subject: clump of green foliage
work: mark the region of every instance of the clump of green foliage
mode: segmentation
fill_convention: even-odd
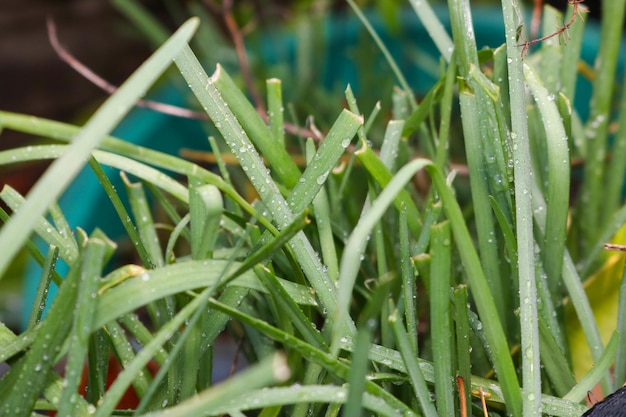
[[[473,414],[472,391],[487,392],[490,411],[504,415],[581,415],[583,397],[598,381],[608,393],[623,382],[626,359],[618,333],[604,346],[582,283],[602,264],[601,247],[624,224],[626,208],[620,206],[626,159],[626,131],[621,124],[613,139],[613,158],[606,164],[621,25],[625,6],[621,1],[604,17],[587,122],[573,107],[584,28],[580,3],[572,0],[564,18],[555,9],[545,8],[543,33],[567,36],[567,43],[555,36],[531,43],[515,1],[502,0],[505,44],[477,51],[469,0],[448,0],[451,37],[426,1],[409,1],[438,48],[442,62],[439,81],[418,101],[390,54],[387,58],[398,85],[385,112],[377,104],[364,118],[358,94],[345,90],[346,107],[329,124],[299,126],[295,117],[286,122],[281,81],[273,78],[266,83],[267,111],[261,116],[222,64],[210,76],[188,44],[201,22],[193,17],[168,39],[143,11],[124,1],[126,12],[162,46],[81,127],[4,111],[0,112],[0,126],[48,138],[48,143],[0,152],[0,165],[52,158],[52,164],[25,199],[6,185],[0,195],[13,214],[2,212],[0,273],[24,247],[43,268],[38,300],[44,302],[48,285],[60,286],[43,320],[36,301],[28,328],[18,335],[0,326],[0,359],[11,367],[0,379],[0,415],[27,416],[37,410],[56,410],[60,416],[161,415],[358,416],[364,412],[384,416],[464,416]],[[192,162],[111,137],[110,132],[173,61],[216,132],[210,139],[218,174]],[[90,166],[110,198],[133,245],[139,262],[103,271],[117,247],[101,230],[72,231],[55,202],[85,163]],[[575,381],[563,304],[565,296],[574,310],[596,365],[581,381]],[[218,384],[211,380],[217,339],[225,331],[238,342],[249,365],[236,375]],[[450,154],[457,105],[465,149],[463,167],[451,163]],[[570,201],[571,159],[586,161],[579,201]],[[130,211],[102,169],[103,164],[123,172]],[[131,385],[140,399],[134,411],[117,409],[117,404]],[[105,383],[110,361],[117,361],[124,367],[109,388]],[[230,178],[237,170],[259,198],[245,198],[242,183]],[[379,40],[358,6],[347,1],[375,41]],[[169,223],[165,237],[152,217],[158,209]],[[33,231],[50,246],[43,254],[29,240]],[[296,145],[303,151],[303,166],[287,151]],[[70,266],[64,277],[54,269],[58,259]],[[199,34],[210,40],[210,25],[204,23]],[[238,168],[226,165],[227,152],[236,158]],[[460,185],[468,174],[471,195]],[[569,22],[562,30],[554,27],[555,20]],[[607,370],[615,362],[615,379]],[[78,394],[86,381],[86,395]],[[197,3],[191,10],[203,14]]]

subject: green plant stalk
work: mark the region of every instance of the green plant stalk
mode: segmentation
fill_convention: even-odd
[[[304,314],[302,310],[285,289],[281,286],[279,281],[276,276],[265,267],[258,265],[254,268],[257,275],[270,294],[275,298],[277,304],[280,308],[280,312],[290,318],[293,323],[294,327],[298,330],[304,341],[320,349],[328,349],[326,343],[318,331],[311,322]]]
[[[190,48],[185,48],[182,53],[175,61],[184,77],[189,81],[188,77],[201,77],[191,84],[192,91],[197,95],[198,81],[203,88],[208,85],[207,93],[213,96],[214,101],[226,103],[238,123],[252,143],[258,148],[260,153],[267,159],[269,164],[283,184],[288,188],[293,188],[300,177],[301,173],[295,162],[280,143],[275,140],[270,129],[256,111],[243,93],[235,84],[223,67],[218,64],[215,73],[209,78]],[[213,105],[205,109],[228,143],[228,135],[220,128],[219,123],[231,123],[224,119],[224,115],[219,115],[219,105]],[[203,98],[197,97],[204,106],[208,105],[207,94]],[[231,150],[236,156],[239,152],[239,147]],[[231,135],[230,139],[237,139]]]
[[[603,353],[603,348],[601,339],[594,315],[583,287],[582,282],[571,256],[566,249],[564,253],[563,272],[562,278],[582,328],[593,359],[598,362]],[[539,209],[545,206],[545,201],[541,192],[537,184],[533,184],[532,195],[533,211],[536,223],[542,234],[545,223],[545,210]],[[603,387],[608,392],[610,385],[610,379],[608,373],[602,381]]]
[[[582,243],[594,241],[597,236],[598,230],[605,225],[608,218],[607,213],[602,211],[605,189],[602,183],[605,172],[605,161],[608,133],[618,56],[621,40],[622,28],[626,6],[625,2],[616,2],[611,5],[611,12],[603,14],[602,18],[600,43],[595,65],[596,76],[593,82],[593,92],[590,104],[590,120],[585,130],[588,141],[588,149],[581,193],[580,208],[585,221],[581,223],[584,238]]]
[[[211,256],[217,242],[224,205],[221,193],[216,186],[209,184],[192,185],[189,192],[189,201],[192,253],[192,259],[204,259]]]
[[[259,417],[275,417],[279,415],[280,408],[284,405],[314,403],[328,404],[325,417],[337,417],[342,405],[346,403],[347,389],[341,386],[327,384],[325,385],[297,385],[286,387],[277,387],[251,391],[242,396],[229,399],[229,403],[210,409],[217,415],[229,414],[234,415],[234,410],[245,411],[266,407],[260,412]],[[394,409],[379,398],[368,393],[364,393],[362,400],[365,409],[371,411],[374,415],[388,417],[403,417],[402,413]]]
[[[400,120],[390,120],[387,125],[382,144],[380,149],[379,156],[384,165],[388,168],[390,172],[395,173],[398,167],[396,166],[397,162],[399,144],[401,140],[404,125],[404,121]]]
[[[110,241],[97,229],[87,243],[81,254],[81,265],[80,278],[78,283],[77,304],[73,313],[73,323],[69,338],[68,358],[64,376],[66,383],[59,402],[60,406],[57,415],[71,417],[78,392],[86,355],[88,350],[89,339],[92,329],[92,324],[97,304],[97,293],[98,283],[103,266],[109,252],[116,246]],[[52,316],[52,320],[60,318]]]
[[[436,165],[425,166],[441,198],[446,216],[450,222],[452,230],[460,256],[466,271],[467,280],[479,314],[484,323],[484,332],[490,348],[492,362],[502,388],[507,407],[514,416],[521,415],[522,402],[521,393],[516,373],[502,325],[499,319],[493,297],[479,259],[474,247],[474,243],[467,227],[460,208],[441,171]]]
[[[432,111],[442,87],[442,82],[440,79],[428,92],[423,98],[417,108],[409,114],[406,115],[400,114],[405,112],[394,110],[393,116],[396,120],[406,120],[402,134],[403,137],[408,137],[422,127],[422,123],[432,114]],[[396,101],[405,102],[406,98],[397,92],[393,95]],[[394,109],[401,107],[398,105],[394,105]],[[400,116],[404,116],[404,118],[399,119]],[[453,81],[456,79],[453,76]]]
[[[50,404],[57,404],[64,388],[64,380],[58,376],[53,376],[46,387],[43,393],[44,398],[48,400],[47,407]],[[72,417],[88,417],[90,414],[90,404],[80,396],[78,396],[75,403]],[[39,401],[34,405],[38,410]],[[50,407],[52,411],[56,408]]]
[[[552,326],[548,325],[547,321],[543,319],[543,316],[539,316],[539,321],[540,349],[542,361],[545,371],[550,380],[556,394],[563,397],[576,383],[568,360],[565,356],[561,347],[557,342],[554,336]]]
[[[33,222],[32,229],[45,241],[49,244],[59,247],[60,255],[61,259],[70,265],[78,258],[79,252],[77,244],[73,237],[62,234],[42,216]],[[15,213],[22,209],[27,200],[13,188],[9,184],[5,185],[0,193],[0,198]],[[35,149],[32,153],[36,153]]]
[[[197,378],[198,368],[198,362],[192,363],[183,370],[190,362],[185,363],[185,359],[191,359],[183,356],[186,352],[187,345],[193,342],[193,337],[198,330],[198,326],[206,324],[201,322],[202,315],[206,316],[207,299],[202,294],[198,296],[204,301],[196,310],[187,322],[184,330],[176,342],[142,399],[136,410],[137,414],[143,413],[144,409],[148,406],[163,379],[167,376],[168,392],[166,392],[168,403],[173,404],[178,400],[186,398],[183,389],[188,389],[192,392],[187,392],[188,396],[193,395],[193,391]],[[207,342],[212,344],[228,322],[228,317],[220,313],[213,313],[211,328],[205,328],[200,331],[206,331],[205,338]],[[219,298],[227,305],[239,306],[248,294],[247,290],[239,288],[227,288]],[[208,288],[210,294],[216,290],[216,286],[214,285]],[[201,355],[203,348],[195,350],[194,354]],[[187,386],[187,378],[194,382],[191,387]],[[192,372],[194,376],[185,376],[185,372]],[[197,360],[197,356],[192,359]]]
[[[273,78],[266,81],[267,95],[269,124],[274,140],[284,147],[285,143],[284,126],[284,122],[283,115],[284,111],[282,93],[282,84],[280,79]]]
[[[42,314],[44,310],[46,302],[46,298],[54,272],[56,263],[58,259],[58,255],[59,251],[58,247],[54,245],[50,245],[45,261],[42,268],[42,272],[37,289],[31,312],[27,326],[27,329],[32,329],[36,324],[40,322]]]
[[[64,237],[69,239],[70,243],[75,244],[76,242],[72,238],[72,231],[59,206],[55,203],[50,206],[49,211],[50,216],[59,234]]]
[[[416,306],[416,297],[417,299],[415,276],[412,259],[410,257],[410,246],[408,225],[405,211],[400,211],[399,222],[400,261],[402,284],[403,307],[408,336],[412,351],[414,356],[418,357],[418,328]]]
[[[495,301],[500,321],[504,323],[506,316],[504,290],[500,278],[500,270],[495,231],[495,224],[489,201],[489,187],[487,181],[488,176],[482,136],[483,132],[480,125],[481,115],[478,110],[484,101],[477,97],[482,92],[472,92],[463,87],[459,95],[465,141],[465,146],[470,174],[470,179],[479,247],[481,262]]]
[[[529,145],[523,65],[521,51],[518,45],[517,32],[522,23],[519,19],[521,15],[516,3],[509,0],[501,0],[505,26],[506,45],[509,80],[509,93],[511,116],[511,140],[513,149],[516,229],[518,260],[522,365],[522,379],[523,391],[521,409],[515,407],[510,411],[517,416],[522,415],[529,417],[538,415],[541,411],[541,381],[537,307],[537,293],[534,273],[535,269],[533,229],[533,217],[531,192],[532,188],[531,158]]]
[[[453,289],[454,307],[454,314],[456,342],[456,353],[458,373],[463,379],[466,409],[465,411],[467,415],[471,415],[471,401],[470,397],[471,387],[471,359],[470,354],[471,350],[469,321],[467,305],[468,305],[467,289],[466,285],[461,284]]]
[[[331,212],[326,191],[322,188],[313,201],[314,214],[319,236],[322,258],[327,268],[327,273],[330,280],[336,282],[339,277],[339,263],[332,228],[332,219]]]
[[[161,350],[163,345],[198,308],[206,303],[206,298],[211,292],[213,288],[208,288],[186,305],[169,321],[155,334],[153,339],[139,351],[131,363],[119,374],[114,382],[109,388],[106,394],[102,399],[93,417],[103,417],[110,416],[116,405],[119,401],[138,373],[142,371],[148,362]]]
[[[337,306],[334,311],[332,334],[331,353],[337,354],[341,337],[346,336],[344,328],[351,321],[349,311],[354,286],[361,263],[361,257],[367,245],[368,237],[385,212],[414,174],[431,162],[423,159],[416,159],[403,167],[386,186],[365,215],[361,217],[352,232],[344,248],[341,260],[337,294]]]
[[[431,400],[429,391],[423,374],[420,368],[417,356],[414,355],[408,335],[405,330],[401,319],[396,311],[393,307],[389,308],[393,311],[389,318],[400,352],[402,361],[409,376],[413,390],[425,416],[428,417],[434,417],[438,416],[435,406]]]
[[[531,67],[525,63],[524,73],[527,83],[541,114],[546,136],[548,182],[545,231],[541,249],[544,269],[548,277],[548,288],[555,298],[562,273],[563,257],[565,249],[568,209],[569,204],[570,166],[568,140],[558,109],[554,101],[556,97],[544,87]]]
[[[132,336],[141,346],[145,346],[153,339],[153,335],[150,331],[141,321],[137,315],[132,313],[119,316],[117,320]],[[162,365],[167,358],[167,352],[164,350],[160,350],[153,358],[157,364]]]
[[[489,101],[487,97],[488,91],[483,91],[484,87],[476,82],[476,78],[480,79],[482,74],[475,74],[473,79],[469,76],[479,66],[469,1],[465,0],[449,0],[448,4],[455,47],[455,54],[460,77],[467,81],[461,81],[459,97],[462,117],[462,121],[472,194],[481,261],[493,293],[500,320],[504,323],[506,318],[504,290],[502,286],[493,215],[489,203],[489,187],[488,178],[494,175],[489,168],[488,159],[497,140],[494,135],[490,134],[487,125],[493,115],[488,111]]]
[[[589,391],[601,381],[608,372],[614,361],[620,339],[619,335],[615,331],[606,346],[606,348],[598,360],[596,360],[594,365],[590,371],[583,377],[579,383],[570,390],[567,394],[563,396],[563,399],[574,402],[580,402],[588,395]]]
[[[363,142],[360,149],[355,152],[358,159],[377,183],[383,188],[387,186],[392,181],[393,175],[376,154],[369,146],[366,142]],[[395,207],[399,210],[406,210],[409,227],[414,237],[418,238],[422,229],[421,220],[421,216],[417,207],[412,197],[408,191],[403,189],[399,191],[394,202]]]
[[[96,158],[92,156],[88,162],[90,166],[111,202],[125,230],[144,265],[150,268],[154,266],[154,262],[150,253],[144,244],[144,241],[141,237],[132,221],[130,216],[124,204],[121,200],[117,192]]]
[[[443,95],[440,104],[440,121],[437,146],[435,161],[435,165],[442,167],[448,162],[449,158],[451,115],[453,106],[453,102],[457,68],[455,55],[452,55],[446,71],[445,80],[443,86]]]
[[[377,101],[369,115],[366,119],[366,121],[363,129],[365,134],[367,135],[376,119],[381,110],[381,105],[380,101]]]
[[[431,248],[430,253],[432,257],[430,283],[430,308],[431,340],[433,352],[433,364],[435,372],[435,393],[438,413],[443,416],[454,415],[454,400],[453,395],[454,391],[451,381],[455,378],[452,368],[454,361],[454,345],[452,325],[450,298],[451,276],[451,246],[450,226],[449,222],[443,222],[431,227]]]
[[[358,328],[355,338],[357,344],[352,356],[351,361],[350,372],[348,376],[348,390],[345,407],[342,414],[346,417],[360,417],[363,412],[363,399],[365,391],[365,383],[367,376],[369,362],[368,357],[368,347],[372,340],[374,328],[367,322]]]
[[[143,184],[146,186],[155,199],[155,204],[162,208],[168,216],[173,224],[177,224],[181,222],[181,216],[179,215],[171,201],[166,198],[159,188],[150,183]],[[182,230],[182,234],[187,241],[191,243],[191,234],[189,229]]]
[[[116,357],[119,361],[122,367],[125,368],[130,364],[135,357],[135,351],[124,329],[114,320],[107,324],[104,328],[109,339]],[[138,372],[132,381],[132,385],[138,395],[139,399],[143,397],[148,389],[149,385],[149,380],[146,376],[147,372],[144,367],[141,372]],[[105,376],[108,372],[108,369],[105,373]]]
[[[562,60],[562,50],[564,49],[560,43],[560,39],[558,36],[546,40],[541,43],[541,49],[539,53],[539,61],[537,64],[537,72],[545,88],[552,94],[558,94],[560,87],[560,79]],[[552,33],[556,30],[555,23],[563,20],[562,13],[548,4],[543,10],[541,26],[541,32],[544,36]]]
[[[84,165],[91,152],[118,123],[145,91],[170,64],[173,59],[192,36],[198,24],[197,19],[191,19],[185,24],[158,50],[134,72],[89,120],[74,139],[66,152],[51,165],[30,191],[28,200],[16,214],[5,224],[0,232],[0,247],[7,248],[0,252],[0,278],[4,275],[12,259],[27,239],[37,218],[43,215],[51,204],[57,199]]]
[[[150,211],[150,207],[143,186],[140,182],[135,183],[131,183],[126,174],[122,171],[120,174],[124,183],[139,236],[147,252],[152,263],[147,265],[148,268],[156,268],[164,265],[163,257],[155,225]]]

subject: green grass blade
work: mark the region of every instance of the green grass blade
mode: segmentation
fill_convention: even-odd
[[[393,174],[384,164],[367,143],[361,143],[361,148],[355,152],[358,159],[365,167],[374,180],[383,188],[387,186],[393,178]],[[407,210],[407,219],[409,223],[409,227],[415,238],[419,237],[422,226],[421,223],[421,215],[410,193],[406,190],[400,190],[394,201],[394,205],[399,211],[403,210]]]
[[[537,293],[535,279],[535,270],[533,224],[533,217],[531,197],[532,184],[531,161],[527,121],[522,52],[518,46],[517,31],[522,24],[520,10],[516,3],[502,1],[502,7],[505,26],[507,61],[509,80],[509,96],[511,116],[511,140],[513,151],[516,231],[518,254],[518,268],[522,362],[522,379],[523,391],[521,397],[517,397],[514,403],[509,405],[511,413],[516,416],[533,416],[539,414],[541,410],[540,396],[541,388],[540,358],[537,309]]]
[[[98,229],[87,242],[81,257],[81,277],[78,284],[77,303],[73,317],[73,324],[69,337],[68,358],[64,376],[66,384],[60,399],[60,405],[57,416],[71,416],[77,397],[86,355],[88,350],[89,337],[91,333],[94,315],[97,304],[97,287],[101,272],[108,252],[114,248],[114,244],[105,237]]]
[[[456,356],[458,367],[458,375],[464,378],[462,382],[465,388],[465,402],[467,407],[465,411],[467,415],[471,415],[470,384],[471,386],[471,359],[470,354],[471,350],[470,339],[470,331],[467,304],[468,304],[467,289],[466,285],[462,284],[454,288],[453,292],[454,304],[454,315],[456,342]]]
[[[606,346],[603,353],[595,363],[593,367],[574,388],[563,397],[563,399],[575,402],[579,402],[583,400],[588,393],[604,376],[608,371],[614,361],[620,339],[618,334],[614,332]]]
[[[266,81],[267,95],[269,124],[274,140],[282,146],[286,145],[285,144],[284,120],[283,115],[284,111],[282,93],[282,84],[280,79],[273,78]]]
[[[416,306],[417,296],[414,267],[413,262],[410,257],[409,236],[408,224],[405,211],[401,211],[399,221],[400,260],[400,264],[402,281],[403,303],[404,315],[409,339],[414,356],[418,356],[418,327]]]
[[[31,329],[38,323],[39,323],[46,304],[46,298],[52,278],[54,274],[54,269],[58,258],[59,248],[51,244],[42,268],[42,272],[37,289],[31,312],[27,326],[27,329]]]
[[[275,407],[285,405],[305,403],[329,403],[329,409],[333,409],[338,413],[340,405],[345,403],[347,395],[347,388],[329,384],[327,385],[296,385],[288,387],[269,388],[250,392],[240,397],[234,398],[222,406],[211,410],[217,414],[232,413],[232,410],[248,411],[264,407]],[[365,392],[362,399],[364,408],[378,415],[386,417],[402,417],[403,415],[378,397]],[[259,417],[273,417],[279,414],[266,414],[262,412]],[[337,416],[338,414],[326,414],[326,416]]]
[[[417,159],[406,165],[399,171],[383,190],[380,195],[373,203],[366,215],[359,220],[345,246],[340,265],[340,278],[338,284],[336,316],[334,318],[332,344],[334,348],[333,352],[337,353],[339,338],[346,336],[344,330],[346,325],[350,322],[349,309],[355,282],[361,263],[361,257],[368,241],[368,237],[385,212],[415,173],[427,165],[429,161],[421,159]]]
[[[220,224],[224,207],[222,196],[218,188],[210,184],[196,186],[191,186],[189,198],[191,237],[192,258],[198,260],[207,258],[214,251],[218,236]]]
[[[342,415],[346,417],[360,417],[363,412],[363,401],[365,390],[365,383],[369,366],[368,353],[368,347],[372,339],[375,325],[371,325],[367,320],[363,325],[358,328],[355,338],[356,344],[356,348],[352,356],[350,371],[348,378],[348,391],[345,406]]]
[[[147,271],[137,277],[133,277],[103,293],[101,297],[94,321],[95,328],[102,326],[120,315],[131,311],[152,301],[171,295],[201,287],[214,285],[221,278],[224,267],[230,265],[226,272],[227,276],[241,265],[236,262],[231,263],[221,260],[206,260],[204,261],[195,261],[169,265],[155,270]],[[302,304],[315,305],[315,301],[309,289],[282,279],[281,283],[295,301]],[[253,272],[249,271],[239,275],[229,284],[263,292],[267,290],[261,285]],[[144,291],[148,285],[151,291]]]
[[[141,241],[147,252],[151,261],[150,268],[160,267],[164,265],[163,255],[156,229],[152,216],[147,198],[143,186],[140,182],[134,183],[130,182],[126,174],[122,170],[121,175],[129,200],[135,222]]]
[[[518,380],[502,325],[499,320],[493,297],[472,240],[466,225],[460,208],[439,168],[433,165],[429,165],[425,168],[430,175],[443,203],[445,213],[450,222],[452,230],[461,259],[465,268],[469,286],[479,314],[484,324],[483,328],[490,348],[491,358],[506,399],[507,407],[513,410],[521,410],[521,394]]]
[[[506,316],[505,311],[506,298],[500,274],[499,258],[497,249],[494,217],[489,202],[490,191],[488,181],[489,176],[486,158],[485,140],[481,126],[481,117],[479,112],[484,103],[484,95],[481,91],[475,92],[463,87],[459,97],[461,109],[466,152],[470,174],[470,180],[480,256],[482,264],[492,292],[500,320],[504,321]],[[483,101],[477,96],[483,96]]]
[[[66,263],[71,264],[79,257],[77,243],[71,235],[66,235],[62,234],[43,217],[40,217],[32,223],[34,223],[33,229],[44,241],[59,248],[60,256]],[[21,210],[26,202],[25,198],[9,185],[5,185],[0,193],[0,199],[15,212]]]
[[[431,340],[433,352],[433,363],[435,371],[435,392],[437,408],[440,415],[445,416],[454,414],[454,389],[452,383],[454,379],[454,373],[452,369],[454,361],[454,343],[452,323],[450,297],[451,279],[451,247],[450,224],[446,221],[431,227],[431,248],[430,253],[432,257],[430,283],[430,316]]]
[[[548,185],[545,229],[542,250],[543,267],[548,278],[548,285],[551,293],[556,295],[562,272],[562,264],[565,247],[569,198],[570,168],[568,140],[560,115],[555,102],[555,95],[551,93],[544,87],[531,67],[527,63],[524,67],[524,74],[529,88],[541,113],[547,141]]]
[[[416,356],[414,355],[408,335],[405,330],[401,319],[395,310],[389,318],[391,324],[396,338],[405,369],[410,378],[413,390],[426,417],[434,417],[438,416],[437,411],[431,399],[430,394]]]

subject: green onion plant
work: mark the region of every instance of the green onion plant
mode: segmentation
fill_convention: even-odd
[[[41,267],[41,279],[26,329],[15,331],[0,325],[0,359],[7,369],[0,379],[0,416],[30,416],[55,411],[57,416],[362,416],[482,416],[477,394],[484,391],[491,416],[579,416],[585,411],[584,396],[598,382],[606,394],[623,384],[624,342],[617,331],[605,345],[583,285],[607,260],[601,249],[626,221],[626,209],[621,206],[625,169],[626,130],[617,115],[626,113],[626,102],[615,87],[624,2],[606,2],[587,121],[576,111],[576,86],[585,21],[583,4],[572,0],[564,14],[546,5],[540,38],[532,40],[526,16],[517,1],[502,0],[503,42],[478,51],[470,0],[448,0],[449,31],[428,0],[410,0],[400,12],[416,13],[439,51],[439,80],[422,96],[414,90],[357,1],[348,0],[348,10],[361,22],[366,39],[386,59],[388,75],[397,86],[384,97],[364,98],[368,86],[333,97],[321,87],[305,95],[297,90],[315,78],[311,73],[253,82],[266,91],[267,103],[252,103],[228,49],[201,2],[172,7],[173,17],[195,14],[172,35],[135,0],[113,2],[158,49],[82,126],[0,110],[0,127],[43,138],[38,145],[0,151],[0,166],[49,159],[52,163],[25,197],[6,184],[1,192],[0,277],[22,252]],[[199,163],[120,140],[110,133],[139,99],[165,72],[182,85],[209,121],[204,121],[216,164],[211,170]],[[71,229],[56,201],[85,165],[94,172],[124,226],[135,261],[116,265],[117,244],[100,230]],[[595,367],[578,381],[565,309],[573,309]],[[223,381],[212,381],[222,334],[234,341],[245,368]],[[301,35],[302,51],[298,66],[320,50],[319,37]],[[571,197],[573,160],[585,161],[578,199]],[[122,175],[124,188],[114,188],[103,165]],[[301,124],[302,110],[323,116]],[[138,396],[133,406],[123,401],[130,389]],[[358,67],[364,80],[370,68],[364,61]],[[70,266],[65,274],[56,269],[57,260]],[[45,296],[51,286],[59,287],[55,298]],[[608,369],[617,363],[614,380]]]

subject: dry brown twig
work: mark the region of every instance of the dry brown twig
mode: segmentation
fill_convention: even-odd
[[[118,87],[101,77],[92,70],[77,59],[60,44],[57,33],[56,25],[52,19],[47,19],[47,27],[49,40],[52,47],[60,59],[86,79],[110,95],[116,92]],[[147,108],[161,113],[177,117],[209,121],[209,116],[205,113],[156,101],[142,99],[135,102],[136,106]],[[284,123],[284,127],[285,131],[291,134],[306,137],[310,137],[317,141],[322,141],[325,137],[317,131],[305,128],[288,123]],[[262,118],[267,122],[268,116],[263,108],[259,107],[257,102],[257,110]]]
[[[589,10],[582,4],[585,0],[568,0],[568,4],[573,5],[573,11],[572,16],[567,23],[560,27],[557,26],[557,30],[551,34],[531,40],[526,40],[517,46],[523,47],[522,52],[522,58],[525,56],[531,46],[549,39],[558,36],[560,41],[561,41],[565,44],[569,38],[569,29],[574,22],[579,18],[584,21],[583,12],[585,13]],[[541,4],[541,0],[536,0],[536,5]],[[533,24],[535,21],[535,15],[533,18]],[[534,11],[537,12],[537,6]],[[534,28],[532,32],[536,32]]]

